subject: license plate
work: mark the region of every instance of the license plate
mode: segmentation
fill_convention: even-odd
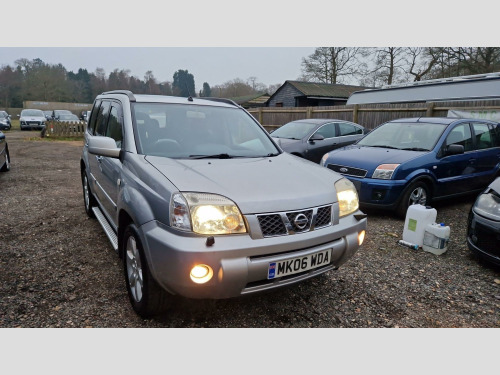
[[[330,263],[332,249],[328,249],[323,251],[311,254],[306,256],[294,258],[282,261],[270,263],[268,269],[268,279],[272,279],[307,271]]]

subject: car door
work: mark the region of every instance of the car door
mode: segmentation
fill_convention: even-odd
[[[363,137],[363,128],[352,123],[346,122],[337,122],[338,130],[338,135],[336,147],[337,148],[343,147],[354,143],[362,137]]]
[[[336,148],[337,140],[337,132],[335,123],[331,122],[323,125],[316,130],[309,138],[306,142],[307,149],[307,153],[306,158],[318,164],[324,154],[333,149]],[[325,138],[321,140],[311,140],[316,135],[320,135]]]
[[[89,153],[88,159],[90,170],[90,179],[92,186],[92,190],[94,193],[100,204],[101,209],[105,209],[106,195],[103,185],[102,162],[104,157]],[[91,136],[104,136],[105,134],[111,103],[111,101],[103,100],[98,108],[93,120],[90,126],[90,130]]]
[[[122,163],[119,159],[107,157],[102,157],[100,163],[102,175],[100,182],[104,197],[102,203],[109,219],[117,227],[117,202],[118,198]],[[123,118],[121,105],[117,102],[111,102],[107,124],[105,131],[105,136],[112,138],[115,140],[117,148],[122,148],[123,132],[122,120]]]
[[[469,123],[461,123],[454,126],[447,135],[440,148],[438,163],[433,167],[433,171],[438,181],[435,197],[464,193],[476,189],[479,184],[475,181],[476,169],[476,153],[473,146],[471,127]],[[448,146],[453,144],[462,145],[465,153],[453,155],[447,155],[446,150]]]
[[[485,187],[494,180],[496,173],[496,167],[500,161],[500,140],[496,139],[497,125],[478,122],[473,122],[472,126],[476,152],[476,178],[480,188]]]

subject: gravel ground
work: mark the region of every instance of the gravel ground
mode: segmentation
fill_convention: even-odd
[[[6,131],[12,162],[12,171],[0,174],[0,328],[13,327],[205,327],[258,328],[303,327],[332,328],[347,327],[500,327],[500,270],[472,258],[465,242],[466,219],[474,197],[433,206],[438,210],[437,220],[451,226],[451,239],[447,252],[440,256],[403,247],[396,243],[402,236],[404,220],[369,211],[367,236],[364,244],[352,259],[341,268],[295,286],[266,294],[229,300],[203,301],[177,298],[173,309],[161,316],[146,321],[136,315],[129,304],[120,261],[96,220],[88,219],[84,211],[78,163],[83,142],[37,140],[38,132]]]

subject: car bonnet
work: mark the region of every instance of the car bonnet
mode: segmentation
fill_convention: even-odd
[[[222,195],[234,201],[239,207],[243,214],[262,213],[287,211],[330,204],[337,201],[334,184],[341,176],[314,163],[284,153],[276,157],[266,158],[203,159],[201,160],[173,159],[151,156],[146,156],[146,160],[150,163],[164,175],[182,192],[204,192]]]
[[[415,151],[391,149],[385,148],[379,148],[363,146],[349,146],[329,153],[329,155],[325,164],[332,164],[345,166],[373,171],[381,164],[402,164],[428,153]]]

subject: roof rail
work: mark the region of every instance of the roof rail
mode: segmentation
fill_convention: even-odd
[[[411,82],[407,83],[396,84],[383,86],[383,88],[389,88],[406,87],[424,85],[437,83],[441,83],[463,81],[477,79],[500,78],[500,72],[496,72],[492,73],[488,73],[472,75],[443,78]]]
[[[101,94],[122,94],[127,95],[129,99],[131,102],[135,102],[136,100],[135,96],[134,95],[131,91],[127,90],[113,90],[111,91],[104,92]]]
[[[198,99],[208,100],[225,103],[228,104],[233,105],[237,107],[239,107],[239,105],[231,99],[214,97],[201,97]]]

